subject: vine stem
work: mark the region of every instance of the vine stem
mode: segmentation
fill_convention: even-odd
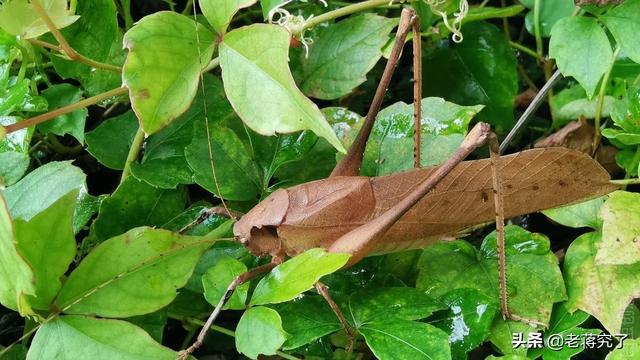
[[[525,46],[513,41],[509,41],[509,45],[514,48],[521,51],[526,54],[531,56],[537,60],[540,61],[544,61],[544,58],[541,56],[535,51]]]
[[[540,58],[543,58],[543,46],[541,30],[540,17],[541,4],[541,0],[535,0],[534,5],[534,32],[536,43],[536,51]]]
[[[347,6],[334,10],[327,12],[312,18],[305,22],[302,26],[301,30],[303,31],[318,25],[324,22],[340,17],[352,14],[358,12],[385,5],[389,5],[395,2],[401,2],[397,0],[369,0]]]
[[[33,126],[52,119],[58,116],[66,114],[79,109],[84,108],[110,98],[124,94],[128,92],[128,88],[120,87],[111,90],[66,106],[60,108],[13,124],[4,126],[4,128],[8,134],[28,127]]]
[[[169,314],[169,317],[180,321],[184,321],[193,325],[204,326],[205,322],[191,317],[187,317],[179,315]],[[212,330],[223,334],[231,337],[235,337],[235,332],[226,328],[216,325],[211,325],[210,328]],[[288,360],[301,360],[296,357],[281,351],[276,351],[276,355]]]
[[[606,90],[607,85],[615,63],[615,59],[616,59],[620,51],[620,46],[617,46],[613,54],[613,58],[609,67],[603,78],[601,83],[597,100],[596,109],[594,120],[594,124],[595,130],[592,145],[592,155],[595,155],[600,141],[601,135],[600,127],[601,121],[602,110],[604,105],[604,101]]]
[[[123,70],[119,67],[114,65],[102,63],[88,58],[80,54],[71,47],[60,31],[53,22],[40,3],[39,0],[32,0],[31,5],[45,23],[52,34],[60,45],[60,47],[63,51],[71,60],[99,69],[120,73]]]
[[[613,184],[624,185],[633,185],[640,184],[640,178],[630,178],[632,179],[616,180],[610,180],[609,182]]]
[[[128,154],[121,177],[120,184],[122,184],[126,178],[130,175],[131,171],[131,164],[137,160],[139,154],[145,139],[145,133],[141,127],[139,127],[135,135]]]

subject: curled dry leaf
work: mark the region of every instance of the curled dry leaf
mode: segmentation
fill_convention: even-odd
[[[579,120],[571,122],[547,137],[540,140],[534,144],[534,148],[564,147],[577,150],[586,154],[592,154],[592,143],[595,129],[593,125],[587,122],[582,116]],[[595,159],[611,174],[615,174],[621,170],[616,163],[615,158],[617,151],[614,147],[608,146],[601,146],[597,149]]]

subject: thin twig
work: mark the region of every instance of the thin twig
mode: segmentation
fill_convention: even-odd
[[[118,72],[118,73],[123,70],[119,67],[114,65],[102,63],[88,58],[80,54],[71,47],[42,6],[38,0],[31,0],[31,4],[34,9],[46,24],[49,30],[59,43],[62,50],[71,60],[79,62],[97,69],[101,69],[109,71]]]
[[[370,0],[357,3],[318,15],[310,19],[304,23],[301,30],[303,31],[318,25],[324,22],[332,20],[337,18],[377,7],[386,6],[390,5],[395,2],[400,2],[397,0]]]
[[[51,49],[57,51],[57,52],[61,52],[63,51],[61,47],[57,45],[46,42],[38,39],[32,38],[33,39],[28,39],[29,43],[38,46]]]
[[[125,180],[131,173],[131,166],[138,158],[141,149],[145,139],[145,133],[141,126],[139,127],[135,135],[126,159],[123,171],[121,175],[120,184],[122,184]]]
[[[111,90],[66,106],[60,108],[13,124],[4,127],[7,133],[11,133],[55,118],[58,116],[72,112],[78,109],[84,108],[104,100],[127,93],[129,89],[122,87]]]
[[[514,48],[534,58],[539,61],[544,61],[544,58],[538,54],[533,50],[516,42],[512,41],[509,41],[509,45]]]
[[[196,325],[201,327],[205,325],[205,322],[194,318],[170,313],[168,315],[170,318]],[[215,325],[211,325],[209,329],[222,334],[226,335],[230,337],[235,337],[235,332],[231,330],[214,324]],[[294,356],[281,351],[276,351],[276,355],[288,360],[301,360]]]
[[[604,105],[604,101],[606,93],[606,89],[609,81],[610,76],[612,72],[615,61],[620,51],[620,46],[617,46],[614,52],[612,61],[609,67],[602,80],[597,100],[596,109],[594,120],[594,124],[595,130],[591,148],[592,152],[591,156],[595,156],[597,150],[599,146],[601,135],[601,130],[600,128],[602,112]]]
[[[237,287],[254,278],[260,275],[270,271],[275,267],[281,263],[282,259],[278,258],[273,258],[271,263],[266,264],[252,269],[238,276],[231,282],[218,303],[204,324],[202,329],[198,335],[196,341],[188,348],[181,352],[179,359],[183,360],[188,358],[192,353],[204,343],[206,335],[218,316],[222,309]]]

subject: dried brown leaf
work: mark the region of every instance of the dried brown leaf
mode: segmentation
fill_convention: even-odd
[[[287,209],[279,224],[272,223],[288,254],[295,254],[312,247],[327,247],[343,234],[365,223],[373,220],[410,193],[419,183],[427,178],[436,168],[431,167],[382,177],[336,177],[300,185],[286,190],[287,201],[281,193],[279,205]],[[594,198],[615,190],[618,186],[610,183],[608,172],[587,155],[578,151],[562,148],[547,148],[530,150],[502,157],[499,169],[502,178],[505,197],[505,214],[507,218]],[[456,167],[426,196],[388,231],[383,242],[374,248],[374,252],[378,253],[425,247],[448,235],[455,234],[468,227],[493,221],[495,217],[490,160],[465,161]]]

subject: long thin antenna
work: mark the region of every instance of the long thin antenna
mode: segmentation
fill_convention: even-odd
[[[228,208],[220,189],[216,173],[211,142],[211,137],[209,125],[208,111],[206,97],[206,93],[204,83],[204,76],[202,72],[203,66],[201,56],[200,43],[200,39],[198,31],[198,24],[196,14],[196,1],[192,1],[193,16],[195,24],[195,32],[198,56],[199,70],[199,77],[201,90],[203,101],[203,113],[204,115],[207,140],[208,153],[211,166],[212,175],[216,189],[222,205],[228,214],[233,214]],[[234,216],[232,220],[238,220]]]
[[[537,94],[531,103],[516,123],[515,125],[501,144],[499,149],[501,154],[503,153],[513,139],[514,139],[520,128],[524,126],[534,112],[538,109],[542,102],[542,101],[547,95],[550,90],[555,84],[562,76],[558,69],[549,79],[542,88]]]

